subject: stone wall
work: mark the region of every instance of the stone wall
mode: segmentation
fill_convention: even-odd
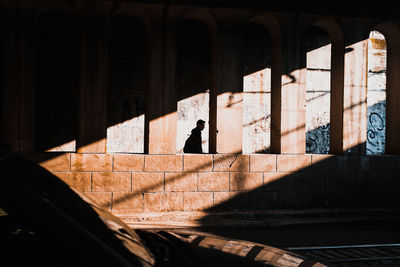
[[[13,151],[24,153],[73,186],[84,192],[118,215],[128,219],[157,213],[182,214],[201,212],[203,217],[215,212],[255,212],[280,209],[375,207],[398,205],[400,138],[400,120],[396,117],[400,110],[400,42],[399,19],[375,16],[357,17],[313,13],[251,8],[235,8],[228,3],[221,7],[190,4],[160,4],[129,1],[22,1],[10,0],[0,4],[2,37],[0,71],[2,141]],[[75,71],[64,79],[77,82],[64,91],[75,95],[61,94],[55,89],[59,82],[49,78],[56,57],[36,51],[41,19],[50,16],[43,27],[54,25],[60,12],[66,17],[67,27],[76,38],[73,49],[59,58],[72,56],[78,60]],[[382,94],[369,97],[369,85],[374,85],[367,75],[369,68],[379,89],[383,89],[382,69],[368,66],[369,35],[375,29],[385,36],[387,46],[385,140],[378,138],[386,156],[367,156],[371,127],[382,129],[369,107],[378,107],[382,112]],[[208,122],[203,133],[205,151],[212,154],[196,155],[178,154],[198,118]],[[383,58],[382,38],[375,35],[375,47]],[[49,58],[42,78],[38,63]],[[64,125],[56,130],[56,121]],[[52,94],[40,93],[43,88]],[[41,80],[49,85],[42,88]]]
[[[145,155],[135,154],[84,154],[70,153],[62,154],[48,153],[46,154],[26,154],[25,156],[35,161],[73,187],[82,192],[116,215],[131,223],[148,223],[162,216],[169,216],[167,221],[161,220],[165,223],[173,224],[179,221],[185,225],[190,225],[195,221],[203,220],[208,216],[232,211],[238,216],[246,212],[252,217],[267,211],[283,209],[289,210],[293,209],[376,208],[400,205],[397,193],[400,188],[400,181],[397,174],[400,170],[400,156],[342,156],[309,154],[297,155],[252,154],[248,155],[226,154]],[[202,214],[199,218],[193,218],[195,212]]]

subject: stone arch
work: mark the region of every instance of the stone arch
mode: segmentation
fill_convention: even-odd
[[[269,14],[259,14],[249,19],[248,22],[257,23],[265,27],[270,33],[270,35],[272,39],[278,38],[282,35],[281,30],[280,24],[277,18]]]
[[[387,55],[386,78],[386,134],[385,153],[397,155],[400,154],[400,141],[398,137],[400,136],[400,122],[398,119],[398,115],[400,112],[400,32],[398,24],[390,23],[381,23],[370,29],[378,31],[384,35],[387,46]]]
[[[317,21],[312,24],[312,25],[320,28],[326,31],[329,35],[333,43],[334,42],[343,42],[344,39],[343,34],[341,28],[339,24],[335,19],[331,18],[326,18]]]
[[[46,13],[54,13],[52,12],[62,13],[66,15],[72,16],[76,22],[77,24],[78,22],[78,14],[75,9],[64,0],[54,0],[45,3],[40,6],[35,15],[34,22],[33,24],[35,29],[40,16]]]
[[[211,13],[205,10],[195,9],[186,13],[181,16],[181,20],[190,19],[192,20],[196,20],[204,24],[208,27],[210,33],[211,41],[215,43],[216,40],[218,29],[215,19]]]
[[[151,30],[151,21],[149,16],[145,10],[137,6],[135,6],[129,3],[121,3],[113,13],[112,11],[111,17],[119,15],[127,15],[136,17],[143,21],[144,24],[146,28],[147,33],[149,34]]]

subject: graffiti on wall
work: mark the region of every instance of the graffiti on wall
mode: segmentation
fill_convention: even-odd
[[[307,73],[306,96],[306,153],[323,154],[329,154],[330,134],[330,99],[331,95],[330,88],[330,64],[331,45],[329,44],[317,48],[307,53]]]
[[[380,33],[376,31],[371,31],[368,46],[368,79],[367,83],[368,87],[367,94],[367,133],[366,154],[375,155],[385,153],[386,115],[386,44],[384,36]]]

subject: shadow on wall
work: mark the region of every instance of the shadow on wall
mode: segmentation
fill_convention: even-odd
[[[366,208],[389,207],[398,207],[400,203],[397,193],[400,183],[396,171],[398,171],[398,157],[387,156],[383,157],[349,155],[345,156],[330,156],[321,158],[312,156],[312,164],[306,167],[294,169],[296,162],[280,162],[278,154],[278,171],[281,168],[279,164],[284,165],[288,169],[274,172],[263,172],[263,184],[255,188],[253,173],[230,173],[230,190],[229,194],[221,193],[221,198],[215,198],[218,192],[214,192],[214,205],[206,210],[211,213],[219,211],[263,211],[271,209],[301,209],[324,208]],[[201,220],[207,222],[207,216]],[[246,192],[245,188],[253,188]]]
[[[16,266],[35,263],[45,266],[53,266],[55,261],[60,266],[69,266],[79,264],[91,264],[121,266],[127,266],[127,261],[131,264],[140,266],[144,262],[153,260],[151,254],[144,245],[133,248],[132,244],[140,244],[141,240],[137,234],[101,209],[81,194],[74,191],[66,184],[43,168],[15,154],[7,154],[0,150],[1,156],[0,167],[8,174],[0,182],[0,207],[6,211],[7,216],[1,216],[2,228],[2,238],[8,241],[7,248],[2,248],[3,257],[11,259]],[[10,220],[8,225],[4,228],[6,220]]]
[[[72,146],[62,151],[74,151],[88,144],[82,142],[95,142],[107,136],[107,128],[118,128],[113,133],[119,137],[128,131],[133,139],[137,138],[146,143],[146,129],[148,121],[175,112],[177,101],[188,98],[207,88],[209,84],[209,56],[211,52],[209,47],[209,34],[204,26],[189,20],[183,21],[181,27],[189,35],[194,26],[202,36],[208,36],[198,41],[196,53],[185,51],[184,41],[177,45],[178,63],[176,77],[177,97],[174,103],[164,104],[158,99],[153,99],[152,105],[158,110],[152,110],[146,119],[142,118],[148,103],[145,94],[145,89],[148,85],[148,75],[146,43],[148,39],[144,23],[137,18],[123,15],[116,16],[111,19],[110,38],[106,41],[105,30],[106,22],[98,18],[89,20],[85,33],[86,45],[97,44],[90,52],[86,47],[79,47],[79,33],[80,25],[68,14],[49,13],[40,16],[37,28],[37,49],[36,53],[37,83],[37,114],[36,130],[37,152],[65,145]],[[246,26],[244,22],[238,33],[221,25],[220,36],[222,45],[219,57],[220,70],[225,69],[227,73],[220,73],[218,79],[220,93],[241,89],[243,85],[242,76],[271,66],[270,41],[269,31],[257,24],[251,23]],[[92,121],[98,123],[102,121],[100,112],[102,104],[96,101],[103,93],[92,96],[97,104],[95,108],[82,102],[85,107],[77,114],[77,98],[76,91],[78,80],[83,79],[84,90],[88,91],[106,87],[106,77],[99,77],[98,64],[107,69],[104,62],[97,62],[98,55],[103,53],[109,42],[109,87],[107,100],[108,104],[106,120],[102,125],[97,125],[98,129],[85,129],[85,141],[80,141],[75,145],[70,143],[77,139],[77,132],[81,131],[77,125],[78,117],[90,112]],[[288,62],[284,61],[283,75],[294,79],[292,72],[306,67],[306,52],[326,43],[313,43],[311,48],[304,49],[294,29],[287,33],[283,44],[284,48],[298,46],[305,52]],[[196,77],[198,87],[189,88],[186,83],[189,77]],[[80,56],[80,62],[85,62],[85,70],[80,70],[80,76],[76,72]],[[344,45],[358,42],[363,36],[362,32]],[[251,50],[241,58],[241,49]],[[120,141],[115,147],[124,147],[124,141]],[[182,73],[182,68],[187,65],[191,69]],[[57,34],[59,28],[65,29],[63,35]],[[256,50],[262,53],[262,57],[255,57]],[[254,40],[254,48],[245,39]],[[163,76],[167,75],[165,66],[161,71]],[[197,56],[203,60],[193,60],[192,56]],[[237,55],[229,61],[228,55]],[[162,46],[167,46],[166,37]],[[86,106],[95,110],[86,110]],[[167,32],[168,27],[161,29]],[[91,133],[96,139],[90,138]],[[269,46],[258,45],[265,43]],[[136,153],[143,153],[137,149]],[[266,148],[260,151],[267,152]],[[65,108],[62,103],[67,103]],[[85,98],[91,98],[86,94]],[[208,46],[206,50],[203,46]],[[133,122],[137,118],[141,118]]]
[[[77,92],[79,68],[79,34],[77,22],[71,17],[62,13],[51,13],[40,16],[37,24],[36,41],[36,55],[35,59],[36,79],[36,118],[35,135],[36,151],[44,151],[50,149],[60,149],[64,151],[75,151],[76,144],[77,130],[76,120],[77,116]]]
[[[167,192],[164,188],[169,188],[168,192],[188,192],[195,194],[201,192],[212,195],[212,198],[199,200],[195,207],[165,207],[165,200],[159,199],[161,210],[156,211],[187,211],[204,210],[210,214],[220,211],[264,211],[276,209],[349,208],[395,207],[400,205],[397,193],[400,183],[397,174],[399,170],[399,158],[394,156],[377,157],[371,156],[346,155],[342,156],[326,155],[276,155],[275,162],[250,162],[250,170],[248,160],[242,160],[248,155],[215,155],[212,160],[175,174],[166,175],[165,180],[144,186],[138,185],[132,179],[132,185],[138,190],[122,194],[112,200],[112,211],[119,206],[129,207],[129,201],[137,197],[141,199],[153,192]],[[199,171],[198,186],[189,176]],[[194,190],[187,188],[187,182],[194,183]],[[173,189],[180,182],[181,187],[186,183],[186,188]],[[155,211],[154,207],[145,207],[145,211]],[[205,224],[208,219],[206,215],[202,220]],[[107,207],[111,207],[111,203],[106,203]],[[200,173],[206,171],[205,176]]]

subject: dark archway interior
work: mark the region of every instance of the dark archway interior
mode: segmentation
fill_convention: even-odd
[[[77,132],[77,86],[79,70],[79,31],[76,23],[71,16],[61,13],[49,13],[39,17],[36,36],[36,131],[36,151],[42,151],[53,148],[66,143],[72,140],[76,140]]]
[[[142,21],[133,16],[125,15],[118,15],[111,18],[109,41],[109,81],[107,107],[107,127],[123,122],[132,118],[137,117],[145,113],[146,93],[146,73],[147,43],[145,26]]]
[[[209,89],[210,85],[210,37],[208,27],[199,21],[193,20],[183,20],[178,23],[177,38],[177,53],[176,86],[178,101],[205,91]]]

